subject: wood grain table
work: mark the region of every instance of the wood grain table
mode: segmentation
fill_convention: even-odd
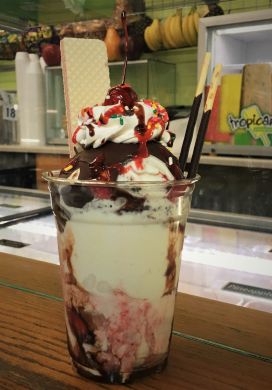
[[[0,287],[1,295],[0,318],[0,390],[32,390],[113,389],[166,390],[188,389],[201,390],[247,389],[259,390],[272,389],[272,315],[267,313],[178,293],[170,355],[167,368],[161,374],[155,374],[127,385],[115,385],[99,384],[80,377],[73,370],[67,351],[62,296],[59,277],[59,266],[0,253]]]

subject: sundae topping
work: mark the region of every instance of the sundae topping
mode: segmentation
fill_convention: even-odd
[[[167,112],[160,103],[148,99],[140,100],[134,90],[125,82],[127,62],[127,44],[123,69],[122,83],[109,89],[103,104],[82,109],[78,119],[78,125],[74,132],[72,139],[76,151],[83,149],[61,172],[61,176],[73,180],[125,181],[164,181],[178,179],[183,177],[176,158],[167,150],[166,146],[171,147],[176,136],[166,130],[169,119]],[[121,16],[126,39],[128,38],[125,11]]]
[[[164,181],[178,179],[183,177],[177,160],[165,146],[171,147],[176,136],[166,130],[169,118],[165,108],[157,102],[147,99],[139,101],[135,92],[126,84],[122,84],[110,89],[103,105],[97,105],[93,107],[88,107],[82,110],[79,116],[78,126],[73,135],[72,140],[75,145],[80,145],[83,150],[61,171],[61,176],[74,180],[127,181]]]
[[[173,138],[169,132],[165,130],[169,118],[165,108],[155,101],[150,100],[146,100],[135,102],[130,106],[129,99],[125,93],[120,101],[118,93],[118,85],[111,96],[110,94],[108,100],[114,104],[110,104],[84,108],[79,115],[79,124],[73,135],[72,141],[79,144],[85,149],[91,147],[95,148],[99,147],[108,141],[116,143],[145,143],[151,140],[159,140],[164,144],[169,146],[172,142]]]
[[[121,19],[123,28],[125,35],[125,56],[123,68],[122,83],[123,86],[125,83],[127,66],[128,56],[128,33],[126,16],[126,12],[123,10],[121,14]]]
[[[133,106],[139,99],[135,91],[127,84],[121,84],[114,87],[109,90],[104,102],[103,105],[113,105],[119,103],[120,103],[124,106],[133,107]]]
[[[68,178],[72,180],[86,180],[90,179],[102,181],[160,181],[173,180],[174,178],[181,179],[182,174],[179,168],[177,159],[164,146],[157,142],[153,141],[147,143],[147,149],[148,157],[145,158],[139,155],[139,145],[135,144],[116,144],[112,142],[108,142],[99,148],[84,150],[80,153],[63,168],[60,174],[61,177]]]

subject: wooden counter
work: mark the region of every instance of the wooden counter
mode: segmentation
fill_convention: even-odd
[[[0,145],[0,152],[21,153],[45,154],[67,155],[68,157],[69,153],[69,150],[67,145],[44,145],[38,146],[28,145],[14,144],[8,145],[4,144]]]
[[[154,390],[189,389],[244,389],[263,390],[272,388],[272,314],[222,303],[184,294],[178,294],[175,315],[174,329],[168,366],[163,372],[134,382],[126,387],[133,389]],[[124,389],[124,386],[98,384],[80,377],[73,371],[67,352],[62,299],[59,278],[59,266],[0,253],[0,280],[1,298],[0,321],[0,389],[58,390],[63,389]]]

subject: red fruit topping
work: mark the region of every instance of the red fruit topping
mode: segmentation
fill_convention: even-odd
[[[80,314],[73,308],[66,308],[68,320],[71,328],[76,336],[78,340],[83,341],[87,335],[88,334],[88,330],[87,326],[83,320],[80,316]]]
[[[99,180],[104,181],[110,181],[110,174],[109,169],[105,168],[104,170],[100,171],[99,176]]]
[[[110,199],[112,195],[112,191],[108,188],[98,187],[92,187],[91,190],[94,197],[100,199]]]
[[[135,159],[134,157],[134,162],[138,170],[142,170],[144,169],[143,162],[143,157],[136,157]]]
[[[110,89],[107,94],[106,98],[103,104],[104,106],[117,104],[120,103],[124,106],[133,107],[134,104],[139,100],[137,95],[135,91],[127,84],[120,84]]]
[[[76,138],[77,134],[81,128],[79,125],[75,130],[72,136],[72,141],[75,145],[77,142]]]
[[[119,163],[115,163],[110,166],[110,169],[115,169],[117,170],[119,174],[125,174],[131,170],[131,166],[127,165],[129,166],[124,166],[123,164]]]
[[[167,197],[170,201],[175,202],[177,199],[178,198],[184,194],[187,188],[187,185],[174,185],[170,190],[167,195]]]
[[[93,111],[92,107],[87,107],[85,110],[91,119],[92,116],[93,118]]]
[[[124,109],[122,105],[120,103],[120,105],[113,107],[107,110],[104,114],[102,119],[103,123],[103,124],[107,124],[112,115],[119,115],[124,113]]]

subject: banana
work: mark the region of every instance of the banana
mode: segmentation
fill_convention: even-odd
[[[154,47],[161,48],[162,42],[160,28],[160,23],[158,19],[154,19],[151,25],[150,31],[149,35],[150,35],[151,42]]]
[[[160,29],[161,35],[163,46],[164,48],[169,49],[172,47],[170,45],[166,38],[165,29],[165,25],[166,19],[164,19],[160,21]]]
[[[191,46],[195,46],[197,43],[197,32],[195,28],[194,22],[194,18],[193,13],[190,13],[188,16],[187,26],[188,30],[188,33],[190,38]]]
[[[178,14],[174,16],[173,15],[169,28],[169,33],[172,39],[175,43],[175,47],[178,48],[184,46],[185,44],[184,35],[183,37],[181,22],[182,24],[182,16]]]
[[[197,44],[197,40],[198,24],[199,16],[197,12],[192,8],[188,15],[182,17],[181,11],[177,11],[176,15],[169,16],[166,18],[160,21],[158,19],[154,19],[151,25],[146,28],[144,32],[144,38],[146,43],[150,50],[155,51],[159,50],[162,46],[166,49],[177,48],[187,46],[193,46]]]
[[[186,45],[187,46],[192,46],[192,45],[191,36],[190,38],[188,23],[189,25],[189,15],[187,15],[182,18],[182,30]]]
[[[196,11],[196,7],[192,7],[188,14],[183,18],[182,23],[182,29],[184,36],[185,40],[189,46],[194,46],[197,44],[198,32],[198,22],[199,16]]]
[[[199,15],[197,11],[194,11],[193,16],[194,26],[197,33],[199,32]]]
[[[173,40],[170,32],[170,28],[172,21],[172,20],[174,16],[170,16],[166,18],[164,26],[165,38],[168,43],[171,49],[172,48],[176,48],[176,44],[174,40]]]
[[[204,16],[209,13],[209,7],[206,5],[199,5],[197,8],[197,12],[200,18],[202,17],[206,17]]]
[[[158,50],[157,47],[153,46],[152,42],[150,38],[150,26],[146,27],[146,28],[144,32],[144,38],[146,43],[150,50],[154,51]]]

